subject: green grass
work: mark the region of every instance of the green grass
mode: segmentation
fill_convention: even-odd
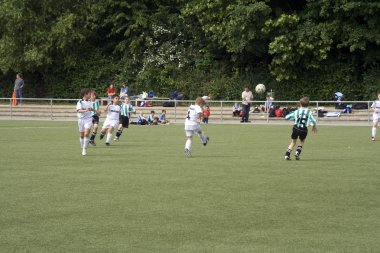
[[[370,127],[320,126],[317,136],[310,132],[300,161],[284,161],[283,156],[290,139],[291,126],[241,125],[208,125],[202,127],[212,140],[207,147],[203,147],[197,137],[193,143],[192,150],[193,158],[187,160],[183,151],[185,139],[183,125],[155,126],[131,126],[123,135],[120,141],[107,148],[99,139],[95,148],[90,147],[86,157],[81,156],[76,122],[0,121],[0,252],[246,252],[377,252],[380,247],[380,171],[379,166],[380,142],[369,141]]]

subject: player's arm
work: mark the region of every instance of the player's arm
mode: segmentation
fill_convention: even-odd
[[[202,121],[202,118],[203,116],[201,111],[199,114],[198,112],[198,123],[199,125]]]
[[[295,118],[294,113],[296,112],[294,111],[289,113],[285,116],[286,121],[287,120],[290,120]]]

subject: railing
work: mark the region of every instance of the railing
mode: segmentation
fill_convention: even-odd
[[[19,105],[12,105],[12,98],[0,98],[0,118],[13,119],[33,118],[37,119],[64,120],[76,120],[76,112],[75,107],[78,99],[63,99],[41,98],[23,98]],[[323,122],[358,122],[370,124],[372,114],[370,108],[372,101],[346,101],[342,102],[332,101],[311,101],[308,108],[313,109],[316,120]],[[173,122],[183,122],[189,105],[195,101],[192,100],[147,99],[143,100],[131,100],[138,112],[143,112],[146,116],[153,109],[157,115],[161,113],[161,110],[166,110],[167,114],[167,118]],[[299,107],[299,101],[252,101],[249,117],[255,122],[277,123],[281,122],[282,117],[270,117],[269,108],[264,106],[271,102],[271,106],[280,108]],[[241,101],[221,101],[209,100],[206,104],[210,106],[211,112],[210,122],[224,123],[231,122],[239,122],[241,118],[232,116],[233,106],[236,103],[241,105]],[[342,109],[337,109],[336,105],[340,103],[349,104],[354,105],[351,113],[344,113]],[[318,109],[326,111],[336,115],[336,117],[330,117],[325,114],[321,118],[317,112]],[[354,109],[357,104],[363,105],[364,109]],[[140,107],[141,101],[149,106]],[[259,108],[258,112],[254,108]]]

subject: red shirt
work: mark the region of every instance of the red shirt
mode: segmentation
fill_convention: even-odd
[[[111,94],[115,94],[116,92],[117,91],[113,88],[108,88],[107,90],[107,94],[110,95]]]
[[[208,109],[204,109],[203,112],[203,116],[204,118],[208,118],[210,115],[210,110]]]

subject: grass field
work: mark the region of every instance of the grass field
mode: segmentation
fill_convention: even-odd
[[[284,161],[283,156],[290,139],[291,126],[241,125],[208,125],[202,127],[211,139],[208,147],[203,147],[197,138],[193,144],[193,158],[187,159],[183,151],[185,139],[183,125],[155,126],[131,126],[123,135],[120,141],[109,147],[97,140],[98,147],[90,147],[86,158],[81,155],[76,123],[72,122],[0,121],[0,252],[287,252],[380,252],[380,170],[379,165],[380,141],[373,142],[369,141],[370,127],[320,126],[317,136],[310,132],[300,161]]]

